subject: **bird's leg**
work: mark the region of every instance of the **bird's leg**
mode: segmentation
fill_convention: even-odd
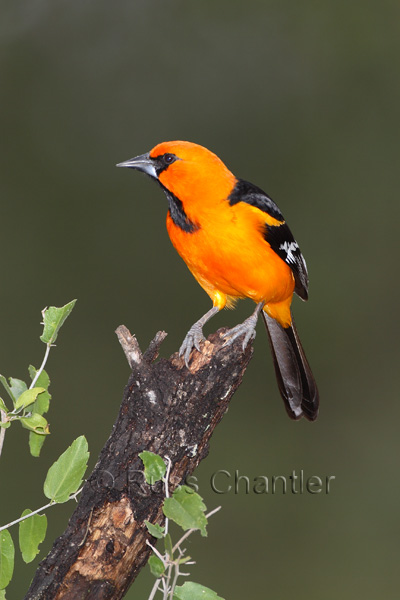
[[[256,332],[256,327],[258,319],[259,314],[264,305],[263,301],[257,304],[256,308],[250,317],[240,324],[227,331],[224,335],[225,338],[227,338],[225,345],[230,345],[240,336],[244,335],[242,346],[243,350],[245,349],[248,343],[251,339],[255,338]]]
[[[217,306],[213,306],[208,312],[203,315],[199,320],[194,323],[188,332],[179,350],[179,356],[183,356],[185,361],[186,366],[188,366],[189,359],[191,351],[194,347],[200,352],[200,343],[204,338],[203,334],[202,329],[206,322],[221,310]]]

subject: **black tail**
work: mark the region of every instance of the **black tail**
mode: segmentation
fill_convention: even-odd
[[[317,386],[293,322],[291,327],[284,328],[274,319],[268,316],[265,312],[261,311],[265,322],[270,342],[278,385],[288,413],[291,418],[296,420],[304,416],[311,421],[315,420],[318,414],[319,398]]]

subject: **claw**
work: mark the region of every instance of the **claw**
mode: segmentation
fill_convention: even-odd
[[[250,321],[251,317],[245,321],[241,324],[227,331],[223,336],[226,340],[224,346],[228,346],[232,344],[236,339],[244,335],[242,346],[243,352],[250,341],[256,337],[256,321]]]
[[[214,306],[193,325],[188,332],[179,350],[179,356],[183,356],[187,368],[189,365],[189,360],[191,352],[195,347],[200,353],[201,351],[200,344],[204,339],[202,328],[209,319],[219,311],[218,306]]]
[[[256,327],[260,310],[262,309],[263,303],[259,303],[251,316],[247,318],[244,322],[234,327],[226,332],[223,337],[226,338],[225,346],[231,345],[236,339],[244,335],[242,346],[243,352],[250,341],[255,338],[256,334]]]
[[[179,356],[183,356],[187,368],[189,365],[189,361],[190,355],[194,347],[200,352],[200,343],[205,339],[202,332],[202,328],[196,324],[191,327],[186,336],[179,350]]]

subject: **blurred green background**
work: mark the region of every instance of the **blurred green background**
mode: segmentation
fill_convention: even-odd
[[[289,421],[278,393],[266,338],[260,324],[253,361],[227,415],[213,436],[210,454],[195,474],[209,510],[222,503],[223,510],[210,521],[208,539],[193,536],[187,547],[197,562],[191,576],[229,600],[246,598],[351,599],[395,598],[398,592],[399,422],[397,305],[398,299],[399,206],[400,4],[394,1],[325,2],[136,0],[122,1],[3,0],[0,13],[1,227],[2,284],[0,290],[0,372],[25,379],[29,362],[39,366],[45,346],[39,341],[41,308],[79,298],[75,309],[63,329],[47,366],[52,380],[51,432],[39,461],[28,456],[26,432],[15,426],[7,434],[0,466],[1,524],[43,504],[42,483],[47,466],[80,434],[88,436],[92,468],[114,422],[130,370],[113,331],[122,322],[136,334],[143,350],[159,328],[170,333],[161,350],[165,357],[176,351],[190,325],[211,306],[208,299],[172,248],[165,229],[166,201],[161,191],[145,177],[113,166],[167,139],[185,139],[201,143],[217,153],[236,174],[264,188],[279,204],[307,259],[310,275],[310,301],[293,303],[297,324],[321,391],[321,413],[316,423]],[[303,469],[306,476],[335,476],[330,494],[215,494],[210,487],[210,475],[220,468],[250,477],[286,475]],[[64,528],[73,506],[69,504],[49,510],[50,530],[41,557]],[[253,305],[247,301],[213,319],[205,331],[236,324],[249,315]],[[18,561],[15,579],[6,598],[19,600],[27,589],[37,563],[27,567]],[[126,598],[147,598],[153,579],[145,569]]]

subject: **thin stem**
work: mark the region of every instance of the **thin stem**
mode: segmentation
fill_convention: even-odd
[[[169,565],[167,577],[164,580],[163,578],[164,587],[163,600],[168,600],[169,589],[169,585],[171,578],[171,574],[173,563],[170,563]]]
[[[146,539],[146,544],[150,547],[157,556],[163,563],[164,567],[166,567],[166,560],[164,556],[147,540]]]
[[[172,463],[170,457],[166,456],[167,463],[167,467],[166,474],[164,478],[165,495],[167,499],[168,497],[169,499],[169,477]],[[164,533],[165,537],[168,533],[169,520],[166,516]]]
[[[179,564],[175,563],[175,572],[173,582],[171,587],[170,596],[170,600],[173,600],[174,592],[176,586],[177,580],[180,574],[179,569]]]
[[[7,529],[12,526],[21,522],[28,518],[29,518],[45,510],[50,507],[55,505],[56,503],[52,501],[46,505],[14,521],[9,523],[6,525],[0,527],[0,531]]]
[[[158,587],[161,581],[163,588],[163,600],[168,600],[169,584],[171,577],[171,573],[172,565],[173,564],[169,563],[168,569],[166,577],[161,578],[157,579],[153,587],[150,595],[148,600],[153,600],[156,593],[160,588]],[[172,463],[170,458],[167,455],[165,458],[167,461],[167,467],[165,476],[163,479],[165,491],[165,497],[168,498],[169,496],[169,477]],[[152,546],[148,540],[145,542],[151,547],[154,552],[163,563],[166,568],[170,559],[167,553],[163,556],[156,548]],[[168,535],[168,528],[169,520],[167,517],[165,520],[164,536]]]
[[[169,489],[168,485],[169,481],[169,477],[172,463],[170,458],[167,456],[166,455],[167,465],[166,474],[164,479],[165,487],[165,494],[166,498],[169,498]]]
[[[161,578],[157,578],[155,582],[152,589],[149,597],[148,600],[153,600],[159,588],[159,584],[161,580]]]
[[[6,430],[6,428],[4,427],[0,427],[0,455],[1,457],[3,447]],[[0,415],[1,421],[5,421],[7,415],[6,414],[3,410],[0,410]]]
[[[52,501],[51,502],[44,506],[16,520],[5,525],[0,527],[0,532],[3,530],[10,528],[10,527],[23,521],[26,519],[31,517],[43,511],[52,506],[54,506],[59,503]],[[77,495],[81,492],[83,488],[80,488],[80,489],[69,497],[68,500],[76,499]]]
[[[208,519],[219,511],[222,507],[220,506],[218,507],[217,507],[205,515],[206,518]]]
[[[45,354],[42,363],[33,380],[29,388],[30,389],[34,388],[34,387],[36,383],[46,364],[49,354],[51,348],[51,344],[47,344]]]
[[[162,591],[163,595],[163,599],[164,599],[164,595],[168,593],[168,587],[169,575],[168,578],[164,577],[163,577],[161,581],[163,590]]]
[[[185,532],[185,533],[175,545],[173,548],[173,552],[174,552],[178,549],[182,542],[186,539],[195,531],[197,531],[197,529],[189,529],[189,530]],[[221,505],[211,511],[207,514],[204,516],[208,519],[211,516],[213,515],[221,509]]]

